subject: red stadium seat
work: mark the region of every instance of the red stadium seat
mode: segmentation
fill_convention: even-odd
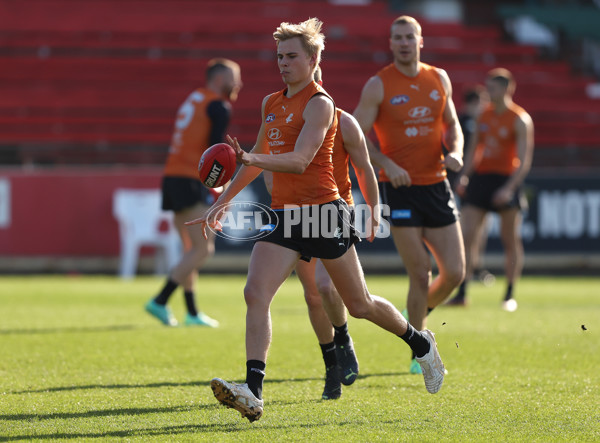
[[[339,6],[316,0],[273,1],[215,0],[147,0],[143,2],[128,0],[94,0],[93,5],[75,0],[31,0],[27,2],[0,0],[0,135],[0,145],[20,146],[29,155],[42,144],[45,158],[56,152],[56,162],[87,161],[75,152],[78,146],[101,146],[95,151],[85,148],[89,161],[109,161],[138,162],[140,158],[161,160],[170,139],[174,117],[178,107],[190,91],[204,83],[204,71],[207,60],[217,56],[229,57],[240,63],[245,86],[235,106],[230,130],[246,147],[254,144],[259,123],[260,103],[265,94],[282,87],[276,66],[275,47],[271,32],[282,20],[299,21],[315,15],[324,21],[327,40],[322,63],[325,83],[339,107],[353,111],[365,81],[390,60],[386,30],[398,13],[388,10],[387,1],[375,0],[368,6]],[[425,41],[423,60],[445,69],[452,79],[455,101],[460,109],[462,91],[471,84],[482,83],[486,70],[502,65],[514,72],[518,85],[515,99],[531,113],[536,126],[537,148],[569,146],[600,149],[600,105],[585,95],[586,85],[594,80],[574,75],[567,63],[543,61],[535,48],[506,42],[497,26],[469,27],[459,24],[429,23],[421,19]],[[125,145],[142,149],[123,149]],[[144,158],[144,151],[153,152]]]

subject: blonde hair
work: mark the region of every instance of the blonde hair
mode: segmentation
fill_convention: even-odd
[[[315,17],[307,20],[298,24],[292,24],[285,22],[281,23],[273,34],[274,39],[278,43],[296,37],[300,37],[303,48],[310,57],[316,54],[316,60],[315,69],[321,61],[321,54],[324,49],[325,35],[320,31],[324,23]]]
[[[422,35],[422,30],[421,26],[417,20],[410,16],[404,15],[396,18],[392,23],[391,27],[392,27],[397,24],[410,24],[414,25],[417,31],[418,35]]]

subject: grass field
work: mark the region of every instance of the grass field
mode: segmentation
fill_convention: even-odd
[[[449,373],[440,394],[427,394],[421,377],[408,374],[409,349],[401,340],[363,320],[350,319],[349,324],[361,366],[361,375],[353,386],[344,388],[341,400],[321,401],[324,367],[317,342],[311,330],[298,281],[293,276],[280,291],[272,306],[274,332],[265,385],[265,412],[261,420],[251,424],[236,412],[217,405],[208,383],[214,376],[236,381],[245,377],[243,276],[201,276],[200,306],[222,323],[220,329],[165,328],[144,313],[143,304],[162,285],[162,279],[144,276],[127,283],[111,277],[24,276],[0,278],[0,381],[0,441],[69,439],[95,441],[99,439],[137,441],[318,441],[323,442],[432,441],[600,441],[600,278],[525,277],[516,290],[521,307],[513,314],[498,309],[505,283],[500,279],[491,289],[472,283],[469,308],[439,308],[430,315],[429,327],[437,333],[438,345]],[[371,292],[384,296],[403,308],[408,283],[404,277],[367,276]],[[185,309],[179,291],[171,304],[179,320]]]

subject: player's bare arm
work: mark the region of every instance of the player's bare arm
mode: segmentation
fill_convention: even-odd
[[[369,229],[368,241],[373,241],[379,226],[380,220],[380,215],[378,206],[379,196],[377,180],[370,161],[366,145],[365,137],[356,119],[350,113],[342,112],[338,130],[341,130],[345,149],[349,154],[351,162],[356,174],[359,186],[367,204],[371,211],[371,221],[366,223]]]
[[[303,113],[304,124],[292,152],[275,155],[248,153],[242,160],[245,165],[258,167],[269,171],[302,174],[308,166],[321,146],[328,130],[333,122],[334,108],[333,102],[324,95],[319,94],[312,98],[307,104]]]
[[[378,114],[380,106],[383,100],[384,93],[382,80],[377,76],[373,76],[367,82],[363,88],[358,105],[353,114],[365,135],[370,161],[376,166],[384,170],[393,187],[404,186],[410,186],[411,182],[410,177],[406,171],[376,148],[373,142],[369,138],[367,134],[371,131]]]
[[[505,185],[496,192],[493,197],[493,204],[498,205],[505,204],[511,200],[517,188],[523,183],[531,168],[533,158],[534,142],[534,131],[532,119],[529,114],[525,114],[516,119],[515,126],[517,154],[519,159],[519,166],[511,176]]]
[[[452,99],[452,86],[449,78],[445,70],[437,69],[444,88],[446,93],[447,101],[443,113],[443,120],[446,126],[445,137],[445,143],[448,153],[444,161],[446,168],[456,172],[460,171],[463,166],[463,152],[464,138],[457,114],[455,106]]]

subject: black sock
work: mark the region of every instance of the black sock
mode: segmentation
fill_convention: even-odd
[[[416,355],[414,350],[412,350],[411,355],[411,359],[415,359]],[[428,306],[427,310],[427,314],[428,316],[430,312],[434,310],[434,308],[429,308]]]
[[[319,344],[322,352],[323,358],[326,368],[337,365],[337,361],[335,352],[336,346],[335,341],[327,344]]]
[[[196,316],[198,313],[195,303],[194,292],[192,291],[184,291],[184,293],[185,301],[188,312],[191,316]]]
[[[513,284],[511,283],[509,283],[507,287],[507,289],[506,294],[504,299],[505,301],[509,300],[513,298]]]
[[[164,305],[168,302],[168,300],[177,287],[179,285],[169,278],[168,279],[160,293],[156,296],[154,300],[157,304]]]
[[[467,285],[466,278],[460,285],[454,298],[456,300],[463,300],[465,299],[466,291],[466,283]]]
[[[266,363],[258,360],[248,360],[246,363],[247,369],[246,382],[249,388],[252,392],[258,399],[262,399],[262,393],[263,381],[265,374]]]
[[[343,325],[338,327],[334,325],[333,325],[335,333],[334,334],[334,341],[336,345],[341,346],[345,345],[346,344],[350,341],[350,337],[348,333],[348,329],[347,322]]]
[[[422,357],[429,352],[430,348],[430,344],[423,334],[415,329],[407,322],[407,330],[405,334],[400,337],[409,345],[413,352],[415,357]]]

